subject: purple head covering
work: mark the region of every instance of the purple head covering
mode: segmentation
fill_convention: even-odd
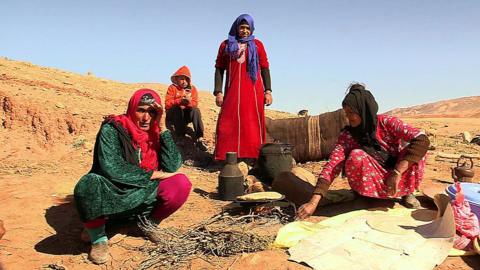
[[[236,59],[240,56],[238,55],[239,47],[238,42],[247,43],[248,51],[248,57],[247,61],[248,65],[248,72],[250,77],[253,82],[256,82],[259,65],[257,64],[259,63],[257,49],[256,45],[254,41],[255,37],[253,34],[254,30],[254,20],[250,15],[246,14],[242,14],[234,21],[231,27],[228,37],[228,43],[226,47],[226,51],[231,59]],[[238,27],[244,19],[249,25],[251,31],[251,35],[246,38],[239,38],[238,33]]]

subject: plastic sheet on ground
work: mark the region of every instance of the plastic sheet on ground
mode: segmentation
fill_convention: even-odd
[[[452,248],[455,231],[452,211],[447,195],[438,195],[435,201],[440,210],[436,213],[430,210],[390,209],[386,211],[374,211],[360,210],[337,216],[318,223],[296,222],[284,226],[279,232],[274,245],[278,247],[289,247],[290,259],[297,262],[303,262],[316,269],[341,269],[338,267],[345,267],[359,269],[432,269],[446,258]]]

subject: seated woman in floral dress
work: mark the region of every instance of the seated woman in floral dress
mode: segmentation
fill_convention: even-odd
[[[386,199],[390,198],[401,197],[403,204],[407,207],[419,208],[420,204],[413,194],[418,187],[423,177],[425,162],[425,157],[429,144],[428,138],[424,133],[393,116],[381,114],[377,116],[378,106],[373,95],[360,84],[352,84],[342,103],[343,108],[349,121],[349,125],[341,133],[327,163],[324,167],[320,175],[310,201],[302,205],[297,212],[297,216],[302,219],[309,217],[315,210],[320,200],[326,193],[331,183],[343,170],[352,189],[363,196]]]

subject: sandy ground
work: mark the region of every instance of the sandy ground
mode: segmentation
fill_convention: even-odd
[[[136,269],[145,257],[139,248],[150,243],[124,227],[109,231],[111,257],[108,264],[101,266],[92,265],[86,258],[89,246],[79,240],[82,227],[72,201],[72,190],[78,179],[90,169],[94,139],[100,122],[104,115],[124,112],[128,97],[133,90],[146,86],[154,88],[164,94],[165,86],[158,84],[126,84],[40,67],[25,63],[0,59],[0,97],[2,112],[0,131],[0,218],[4,222],[7,232],[0,241],[0,269],[57,269],[58,265],[70,269]],[[206,101],[200,104],[206,127],[206,136],[209,146],[209,155],[191,151],[191,142],[187,142],[183,153],[187,161],[180,171],[187,173],[193,184],[193,189],[187,202],[180,210],[162,223],[161,227],[173,227],[185,228],[217,214],[226,203],[215,199],[218,171],[209,161],[212,152],[215,121],[218,110],[213,104],[211,93],[202,92],[199,97]],[[480,118],[403,118],[408,122],[435,135],[431,137],[435,149],[429,152],[426,174],[421,187],[434,186],[445,187],[451,182],[450,168],[454,166],[453,160],[439,158],[439,153],[463,153],[480,154],[480,146],[463,143],[459,133],[465,131],[480,135]],[[268,250],[250,254],[242,254],[226,258],[194,259],[184,268],[189,269],[309,269],[304,266],[288,261],[288,256],[285,250]],[[399,207],[397,202],[358,199],[353,202],[321,208],[308,220],[318,221],[327,217],[360,208],[371,208],[380,206]],[[437,269],[480,269],[479,256],[447,258]],[[299,165],[317,174],[321,171],[322,162],[311,162]],[[348,188],[346,180],[338,178],[332,188]],[[480,160],[474,160],[477,179],[480,175]],[[265,234],[274,235],[278,227],[265,228]],[[272,117],[283,117],[288,114],[278,112],[267,112]],[[432,207],[425,198],[422,206]]]

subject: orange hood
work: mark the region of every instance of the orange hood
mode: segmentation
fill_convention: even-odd
[[[186,66],[181,66],[171,77],[171,79],[172,83],[176,84],[176,80],[175,77],[180,76],[182,75],[187,77],[189,85],[191,84],[191,74],[189,68]]]

